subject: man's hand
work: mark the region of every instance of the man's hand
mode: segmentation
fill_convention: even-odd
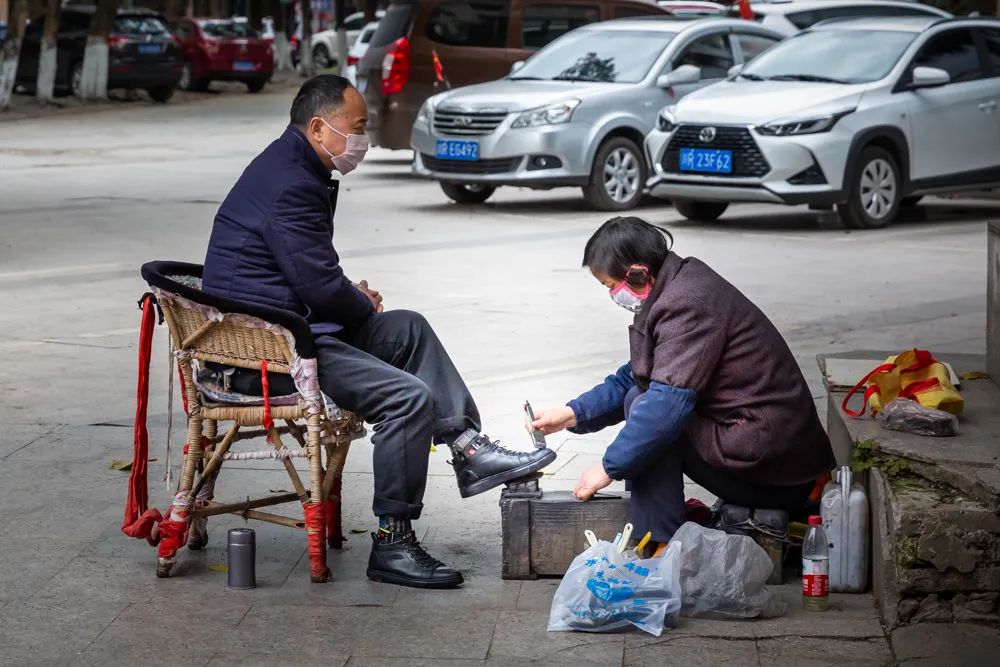
[[[376,313],[380,313],[383,312],[384,308],[382,304],[383,299],[379,292],[374,290],[370,289],[366,280],[362,280],[361,282],[355,284],[356,288],[368,297],[372,303]]]
[[[586,470],[577,483],[574,490],[574,494],[578,499],[586,501],[593,497],[595,493],[610,485],[613,481],[607,474],[604,469],[603,464],[599,462]]]
[[[535,413],[535,421],[530,423],[526,417],[525,423],[527,431],[531,432],[532,428],[540,430],[545,436],[557,432],[576,426],[576,416],[572,409],[567,406],[544,409]]]

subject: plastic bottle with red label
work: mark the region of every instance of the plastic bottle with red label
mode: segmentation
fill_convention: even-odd
[[[822,518],[817,515],[809,516],[809,528],[804,539],[802,549],[802,564],[803,568],[802,583],[803,606],[807,611],[826,611],[829,607],[829,562],[830,556],[828,539],[822,524]]]

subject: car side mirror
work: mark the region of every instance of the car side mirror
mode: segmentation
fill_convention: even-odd
[[[728,69],[727,74],[728,77],[733,77],[739,74],[744,69],[744,64],[736,64]]]
[[[912,73],[912,83],[911,88],[916,89],[943,86],[951,81],[950,75],[945,70],[931,67],[915,67]]]
[[[661,88],[668,88],[673,86],[697,83],[701,78],[701,68],[691,65],[681,65],[667,74],[662,75],[656,80],[656,85]]]
[[[510,74],[513,74],[520,70],[524,65],[526,61],[517,61],[512,64],[510,71]]]

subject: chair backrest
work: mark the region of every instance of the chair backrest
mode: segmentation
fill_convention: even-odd
[[[197,360],[259,370],[262,359],[268,362],[269,370],[287,373],[295,355],[305,358],[315,357],[311,332],[304,318],[290,311],[251,304],[208,294],[201,290],[202,265],[175,262],[151,262],[142,266],[142,276],[153,289],[171,333],[175,350],[190,351]]]

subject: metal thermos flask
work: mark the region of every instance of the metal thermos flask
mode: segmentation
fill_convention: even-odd
[[[256,588],[255,571],[255,533],[253,529],[247,528],[236,528],[228,530],[228,588],[240,590]]]

